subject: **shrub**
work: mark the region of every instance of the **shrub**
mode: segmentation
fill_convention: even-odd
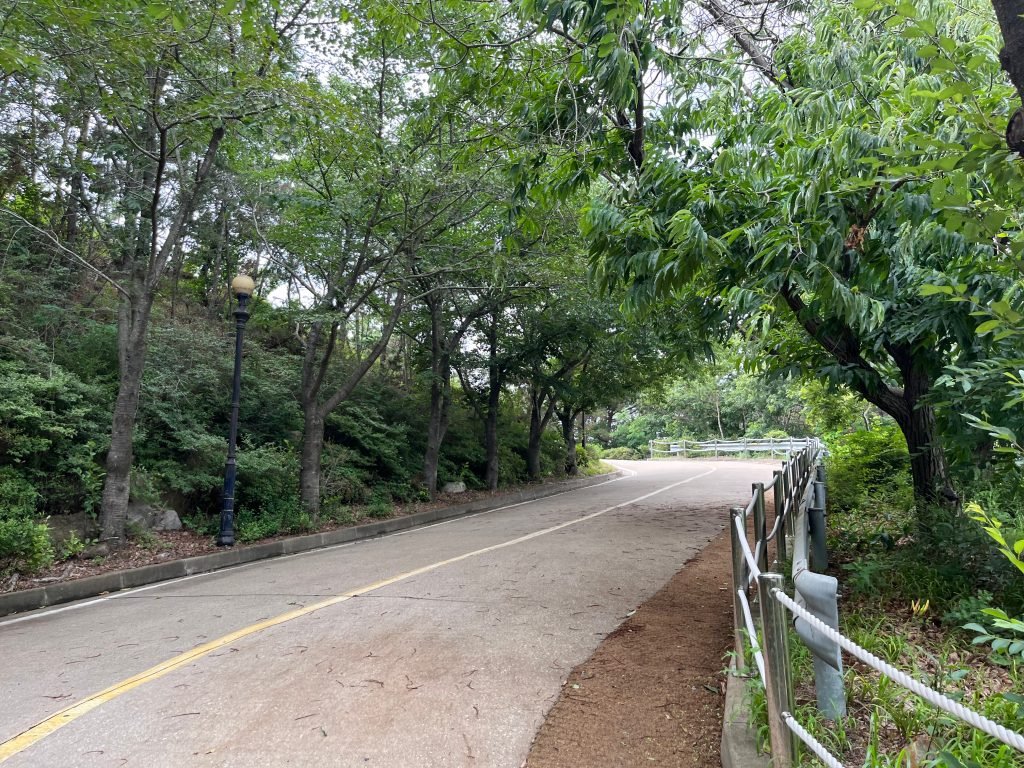
[[[292,533],[310,529],[311,521],[301,508],[298,485],[299,463],[297,455],[291,451],[275,446],[257,446],[239,451],[236,490],[237,530],[239,541],[249,541],[283,533]]]
[[[860,508],[870,496],[873,504],[886,504],[900,508],[909,508],[913,502],[913,492],[909,471],[909,458],[904,438],[896,426],[885,426],[843,435],[829,445],[830,454],[826,462],[831,507],[832,511],[847,511]]]
[[[527,472],[527,465],[524,456],[505,443],[501,443],[498,450],[499,460],[499,485],[504,486],[514,485],[525,480]]]
[[[591,464],[592,460],[597,461],[597,457],[592,455],[587,449],[578,444],[575,448],[577,466],[582,469],[587,467]]]
[[[366,516],[376,519],[385,519],[390,517],[393,512],[393,506],[389,496],[385,491],[375,492],[366,510]]]
[[[629,447],[617,447],[604,450],[601,455],[601,459],[616,460],[637,460],[645,458],[640,452]]]
[[[26,518],[0,519],[0,572],[7,573],[14,571],[34,572],[47,566],[53,562],[54,552],[47,525]]]

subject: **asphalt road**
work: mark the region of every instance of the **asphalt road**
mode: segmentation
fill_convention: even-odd
[[[572,492],[375,539],[188,578],[0,621],[0,761],[10,767],[355,766],[497,766],[518,768],[568,672],[589,656],[598,643],[726,525],[726,508],[748,499],[751,482],[770,480],[771,467],[759,462],[620,462],[631,476]]]

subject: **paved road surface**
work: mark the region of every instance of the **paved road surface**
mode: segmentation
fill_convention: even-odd
[[[197,576],[0,621],[0,760],[6,768],[242,766],[376,766],[420,768],[429,766],[518,767],[569,670],[586,659],[601,640],[725,526],[725,508],[747,498],[752,481],[769,479],[771,467],[762,463],[692,462],[621,462],[631,476],[577,491],[376,539]]]

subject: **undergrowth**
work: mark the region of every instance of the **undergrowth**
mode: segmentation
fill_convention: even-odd
[[[827,466],[829,499],[828,538],[832,574],[840,580],[840,630],[853,641],[926,684],[1014,731],[1024,732],[1024,664],[1001,642],[994,652],[988,645],[993,639],[962,628],[994,615],[1019,616],[1024,607],[1024,582],[975,519],[946,510],[916,509],[911,491],[906,449],[897,430],[878,429],[832,442]],[[913,768],[931,766],[950,768],[1024,768],[1024,755],[945,713],[844,653],[848,715],[837,723],[826,721],[815,706],[811,656],[794,634],[790,640],[798,721],[847,766],[869,768]],[[997,520],[1011,542],[1024,527],[1018,504],[1020,478],[968,487],[966,494],[982,496],[990,520]],[[820,766],[820,761],[803,748],[799,766]],[[755,712],[764,707],[762,694],[754,694]]]

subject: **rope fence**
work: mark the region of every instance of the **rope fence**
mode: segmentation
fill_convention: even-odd
[[[841,649],[926,702],[1024,754],[1024,736],[1000,724],[941,693],[872,654],[839,632],[833,587],[831,613],[821,608],[828,590],[817,588],[832,578],[813,573],[813,568],[823,569],[828,554],[824,552],[825,483],[820,461],[824,451],[819,441],[811,440],[785,462],[768,487],[773,492],[776,518],[770,533],[766,530],[764,508],[766,485],[755,483],[749,504],[730,508],[733,561],[734,616],[737,672],[745,671],[746,647],[750,648],[766,696],[773,767],[790,768],[796,761],[798,743],[804,744],[827,768],[845,768],[842,762],[808,732],[793,716],[793,695],[788,640],[788,625],[797,620],[797,632],[816,656],[835,668],[828,673],[839,676],[841,694]],[[785,561],[787,548],[792,546],[792,580],[796,590],[796,600],[782,589],[783,576],[767,570],[767,545],[777,539],[778,558]],[[748,593],[752,585],[757,587],[761,641]],[[747,533],[749,515],[753,514],[755,544],[752,549]],[[845,694],[840,708],[845,714]],[[819,709],[823,698],[819,689]]]

